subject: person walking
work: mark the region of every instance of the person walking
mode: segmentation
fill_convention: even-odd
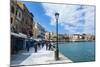
[[[40,48],[40,44],[41,46],[40,41],[37,42],[39,48]]]
[[[51,50],[51,46],[52,46],[50,41],[49,44],[49,50]]]
[[[49,47],[48,42],[48,41],[46,41],[46,50],[48,50],[48,45]]]
[[[44,40],[42,40],[41,44],[42,42],[42,49],[44,46]]]
[[[38,42],[34,41],[34,45],[35,53],[37,52],[37,43]]]
[[[26,47],[26,48],[29,53],[31,43],[30,40],[29,36],[27,40]]]

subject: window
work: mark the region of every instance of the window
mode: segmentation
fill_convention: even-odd
[[[26,19],[26,23],[27,25],[29,21],[27,20],[29,19]]]
[[[21,13],[19,11],[19,18],[21,18]]]
[[[22,20],[22,15],[21,10],[17,9],[16,12],[17,19]]]
[[[31,30],[33,27],[31,24],[30,26]]]
[[[11,6],[11,11],[14,15],[14,8],[15,7]]]
[[[31,18],[31,23],[33,20],[33,18]]]
[[[13,22],[13,18],[11,16],[11,25]]]
[[[18,10],[16,10],[16,15],[17,17]]]

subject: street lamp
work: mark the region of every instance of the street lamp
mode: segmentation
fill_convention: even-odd
[[[59,53],[58,40],[58,23],[59,13],[55,13],[56,23],[56,36],[57,34],[56,43],[56,47],[55,56],[55,60],[59,60]]]

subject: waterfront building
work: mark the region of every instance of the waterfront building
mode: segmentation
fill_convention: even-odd
[[[43,25],[41,25],[36,21],[34,21],[33,26],[33,36],[34,38],[38,38],[45,39],[45,32],[46,32],[44,28],[41,26]]]
[[[15,19],[16,31],[17,33],[21,33],[22,29],[21,31],[22,26],[21,26],[23,22],[22,21],[22,16],[23,8],[20,6],[23,5],[19,2],[16,2],[16,19]]]
[[[11,53],[16,53],[20,50],[24,49],[26,44],[26,39],[28,35],[31,36],[33,35],[32,29],[34,28],[32,28],[33,24],[32,26],[33,22],[33,14],[30,12],[29,12],[27,8],[22,2],[14,0],[11,0],[10,6],[11,8],[10,19],[11,19],[10,23],[11,21]]]
[[[64,34],[64,41],[81,41],[82,37],[82,35],[80,34]]]
[[[84,33],[82,34],[74,34],[70,35],[69,39],[71,40],[69,41],[91,41],[95,39],[95,36],[90,34],[86,34]]]
[[[51,40],[56,41],[56,33],[52,32],[46,32],[45,35],[45,40]]]
[[[27,8],[22,2],[14,0],[11,0],[11,32],[20,33],[21,33],[32,36],[33,34],[31,33],[33,33],[32,31],[33,27],[32,29],[33,24],[32,26],[33,22],[33,14],[30,12],[29,11]]]
[[[11,32],[15,32],[16,30],[15,20],[16,18],[16,1],[15,0],[11,0],[10,7],[11,8],[10,11],[10,20]]]
[[[69,35],[67,34],[63,34],[63,41],[69,41]]]
[[[29,11],[25,5],[23,4],[24,7],[23,12],[23,18],[22,29],[22,33],[27,34],[25,35],[33,36],[33,31],[32,33],[33,27],[33,17],[34,17],[32,13],[30,12]]]
[[[84,39],[85,40],[90,41],[91,40],[95,40],[95,35],[89,34],[85,34]]]
[[[33,24],[33,36],[36,40],[39,33],[39,30],[37,22],[36,22],[34,23]]]
[[[50,32],[46,32],[45,35],[45,40],[49,40],[51,37],[51,36]]]
[[[95,36],[90,34],[58,34],[58,40],[61,41],[90,41],[95,40]],[[55,34],[52,32],[46,32],[45,35],[45,39],[48,40],[52,40],[56,41],[56,36],[57,38],[56,34]],[[52,35],[52,33],[53,33],[53,34]]]
[[[39,33],[38,38],[46,39],[45,38],[45,29],[39,24],[38,23]]]

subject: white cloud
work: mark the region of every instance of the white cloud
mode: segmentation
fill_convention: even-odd
[[[85,19],[84,32],[89,33],[93,33],[94,35],[95,31],[95,8],[93,7],[87,7],[87,9]]]
[[[84,33],[82,32],[87,33],[94,33],[94,22],[95,24],[94,19],[94,17],[95,13],[94,15],[95,11],[94,6],[89,6],[75,5],[60,4],[43,3],[42,4],[42,5],[45,11],[45,14],[51,18],[51,25],[55,25],[55,15],[53,15],[57,12],[60,14],[59,19],[59,24],[65,27],[63,28],[67,31],[69,32],[67,33]]]

